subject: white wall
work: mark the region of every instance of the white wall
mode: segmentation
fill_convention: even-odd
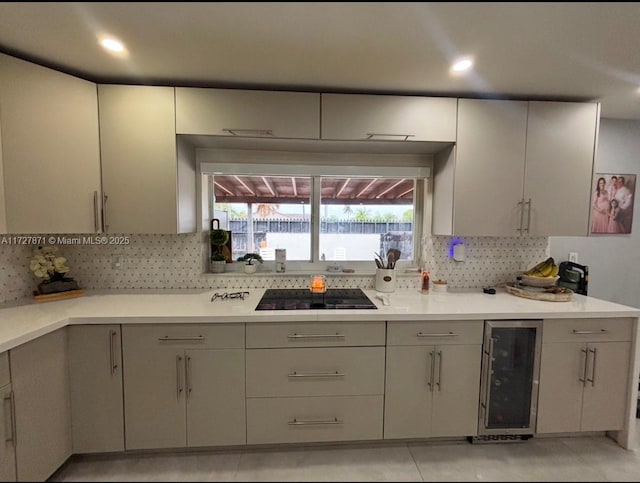
[[[568,252],[578,252],[579,256],[578,263],[589,266],[589,295],[614,302],[640,308],[640,210],[637,200],[640,190],[637,189],[634,204],[634,218],[631,235],[603,235],[584,237],[550,237],[550,253],[558,262],[568,260]],[[634,121],[614,119],[601,119],[599,141],[594,172],[599,173],[630,174],[640,175],[640,121]]]
[[[2,144],[2,138],[1,125],[0,127],[0,233],[6,233],[6,218],[5,199],[4,190],[3,167]]]

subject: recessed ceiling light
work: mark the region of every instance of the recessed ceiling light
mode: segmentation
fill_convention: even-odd
[[[113,38],[106,37],[108,38],[103,38],[100,42],[101,46],[107,50],[117,53],[122,53],[125,49],[123,44],[119,41]]]
[[[462,58],[464,59],[459,59],[453,63],[451,67],[451,71],[454,73],[461,73],[466,71],[470,69],[473,65],[473,61],[469,58]]]

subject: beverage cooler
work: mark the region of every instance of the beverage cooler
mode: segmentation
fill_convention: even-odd
[[[484,333],[480,404],[479,413],[479,435],[532,435],[536,429],[537,404],[541,346],[542,320],[491,321],[486,320]]]

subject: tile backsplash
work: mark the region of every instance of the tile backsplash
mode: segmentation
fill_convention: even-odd
[[[181,235],[128,235],[130,244],[126,245],[59,245],[60,254],[68,259],[67,265],[72,269],[70,273],[84,289],[224,289],[279,288],[303,288],[308,282],[308,275],[282,274],[262,274],[258,276],[239,274],[203,274],[207,247],[202,234]],[[439,278],[447,280],[450,288],[476,288],[512,280],[521,271],[548,257],[548,237],[466,237],[458,238],[466,247],[465,262],[456,262],[448,256],[453,237],[433,236],[424,239],[422,258],[433,279]],[[30,296],[39,281],[29,270],[29,261],[36,246],[20,245],[0,245],[0,304]],[[354,287],[374,288],[374,275],[354,275],[328,276],[327,281],[330,288]],[[398,288],[418,288],[419,275],[398,276]]]

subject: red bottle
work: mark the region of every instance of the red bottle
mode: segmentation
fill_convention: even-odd
[[[423,270],[421,274],[422,278],[422,282],[421,291],[426,294],[429,290],[429,272],[425,270]]]

